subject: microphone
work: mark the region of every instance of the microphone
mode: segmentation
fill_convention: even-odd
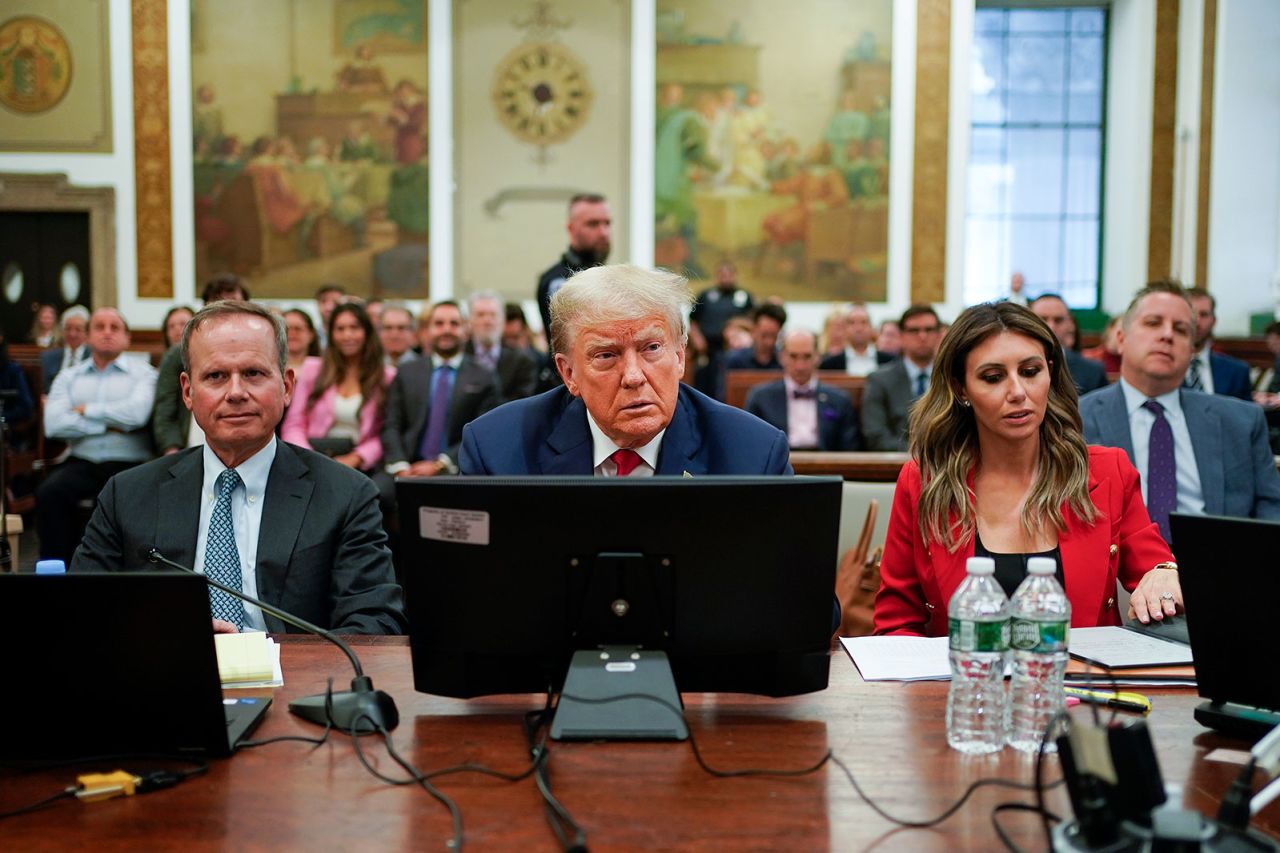
[[[338,635],[171,560],[164,556],[157,548],[145,546],[139,549],[139,557],[153,564],[162,564],[176,570],[201,577],[210,585],[234,597],[258,607],[287,623],[329,641],[340,648],[352,664],[355,674],[348,692],[326,693],[293,700],[289,705],[290,712],[310,722],[320,725],[332,723],[335,728],[351,733],[372,733],[380,728],[389,731],[395,728],[399,721],[398,711],[391,695],[374,688],[371,678],[364,675],[361,664],[353,651]]]

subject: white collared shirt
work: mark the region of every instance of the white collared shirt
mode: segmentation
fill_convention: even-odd
[[[234,534],[241,565],[242,591],[251,597],[259,597],[256,576],[256,552],[259,541],[265,494],[270,471],[277,449],[276,439],[273,435],[267,445],[235,468],[242,481],[234,490],[231,497],[231,509]],[[205,573],[205,554],[210,520],[217,496],[215,484],[218,476],[227,468],[206,444],[202,451],[204,474],[201,494],[199,527],[193,567],[197,572]],[[258,607],[244,603],[245,630],[266,631],[266,625],[262,612]]]
[[[593,475],[599,477],[617,477],[617,464],[610,458],[620,448],[603,432],[588,411],[587,416],[593,444]],[[635,448],[635,452],[640,456],[643,464],[637,466],[628,477],[652,477],[655,473],[662,440],[665,434],[665,427],[649,442],[641,447]]]
[[[1120,382],[1128,415],[1135,465],[1140,475],[1143,501],[1147,502],[1148,461],[1151,429],[1156,416],[1143,407],[1148,399],[1153,399],[1163,407],[1172,432],[1175,457],[1177,497],[1177,510],[1181,512],[1204,514],[1204,502],[1194,449],[1181,404],[1180,389],[1176,389],[1156,398],[1148,398],[1121,377]]]
[[[787,410],[787,430],[789,446],[795,449],[817,448],[819,444],[818,426],[817,377],[813,375],[805,385],[798,385],[789,377],[784,377],[784,382]],[[813,393],[812,397],[798,400],[793,393],[800,389],[807,389]]]
[[[868,344],[863,354],[858,354],[849,346],[845,347],[846,374],[853,376],[867,376],[880,367],[877,357],[877,350],[873,344]]]
[[[1209,342],[1198,352],[1193,355],[1193,360],[1200,362],[1200,369],[1199,376],[1202,390],[1206,393],[1215,393],[1210,361],[1211,347],[1211,342]],[[1188,368],[1188,376],[1190,369]]]

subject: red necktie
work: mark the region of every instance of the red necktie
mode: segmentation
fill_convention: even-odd
[[[640,455],[633,450],[625,449],[621,449],[614,452],[610,457],[614,461],[617,468],[617,476],[621,477],[625,477],[630,475],[642,461]]]

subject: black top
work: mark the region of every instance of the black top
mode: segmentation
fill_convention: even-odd
[[[975,544],[974,557],[991,557],[995,564],[995,578],[1007,595],[1011,598],[1028,573],[1027,562],[1032,557],[1043,557],[1053,559],[1057,567],[1055,573],[1058,583],[1065,590],[1064,572],[1059,546],[1044,552],[1024,554],[1004,554],[994,553],[985,547],[975,529]]]

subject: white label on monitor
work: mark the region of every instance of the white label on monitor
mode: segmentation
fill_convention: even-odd
[[[420,534],[422,538],[439,541],[486,546],[490,543],[490,516],[489,512],[430,507],[420,507]]]

